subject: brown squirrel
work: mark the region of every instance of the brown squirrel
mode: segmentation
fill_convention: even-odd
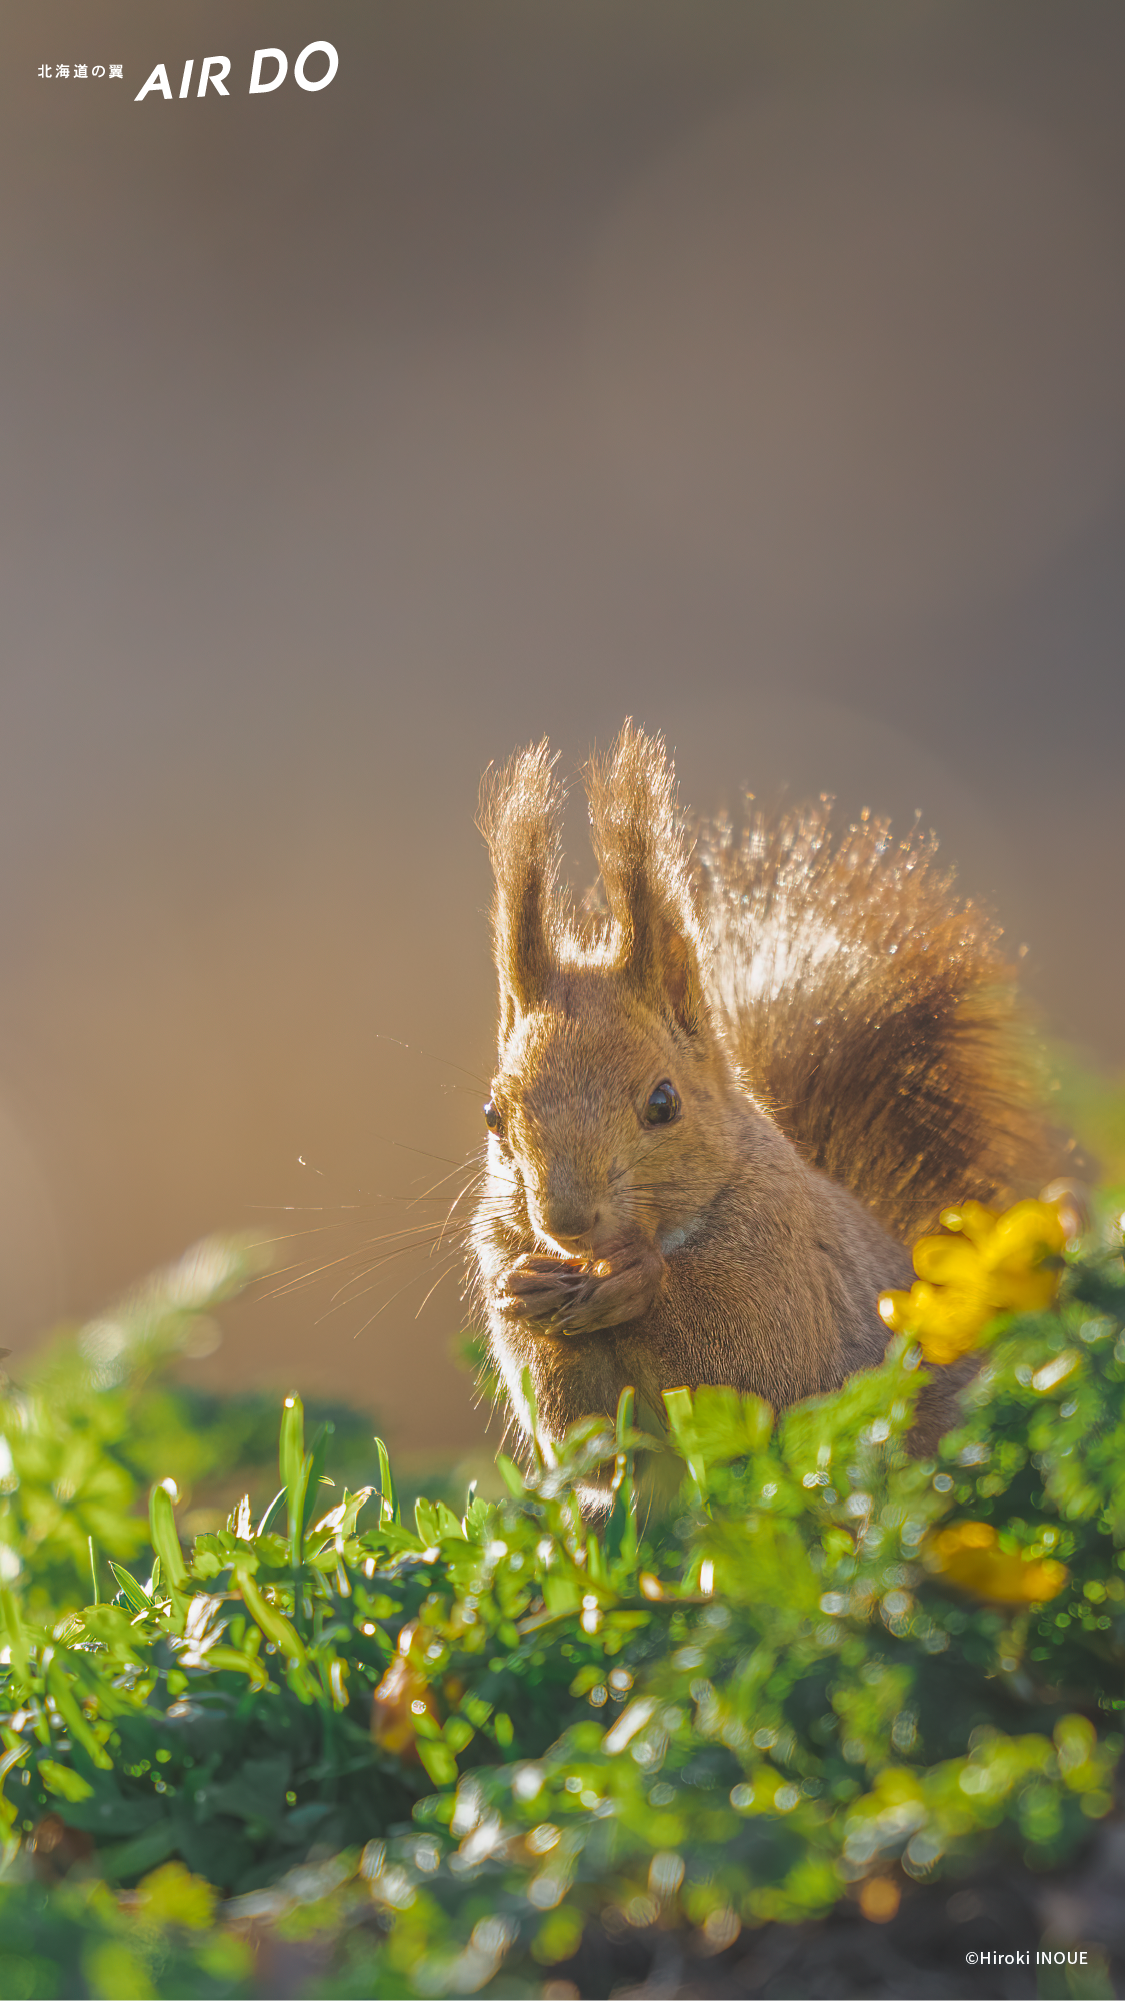
[[[486,788],[481,818],[496,876],[493,928],[500,997],[499,1060],[487,1105],[488,1162],[471,1234],[474,1275],[487,1315],[492,1356],[522,1430],[530,1428],[522,1375],[530,1369],[540,1436],[553,1441],[587,1413],[613,1413],[625,1385],[656,1413],[667,1388],[726,1383],[781,1407],[831,1388],[880,1359],[888,1336],[876,1309],[879,1291],[911,1282],[910,1244],[949,1200],[1001,1200],[1043,1178],[1044,1134],[1036,1116],[1009,968],[998,953],[999,931],[936,868],[932,836],[891,844],[886,824],[867,818],[833,847],[824,810],[789,816],[771,829],[759,816],[737,842],[729,825],[702,823],[690,851],[663,742],[626,724],[608,757],[588,767],[589,819],[608,917],[582,923],[559,893],[561,788],[546,741],[514,757]],[[953,1386],[940,1375],[923,1393],[914,1444],[924,1450],[953,1417]]]

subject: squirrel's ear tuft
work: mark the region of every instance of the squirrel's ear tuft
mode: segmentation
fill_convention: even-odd
[[[668,1008],[680,1026],[690,1034],[698,1034],[706,1019],[703,943],[689,884],[685,843],[678,824],[675,779],[662,739],[637,730],[629,719],[605,760],[591,759],[587,779],[593,842],[610,911],[622,936],[621,965],[652,1004]]]
[[[558,821],[564,790],[553,774],[557,756],[552,758],[547,738],[513,757],[502,770],[485,773],[478,823],[488,843],[497,884],[493,907],[493,933],[501,1003],[501,1043],[509,1034],[518,1013],[531,1010],[543,999],[553,967],[552,939],[557,921],[556,893],[560,856]]]

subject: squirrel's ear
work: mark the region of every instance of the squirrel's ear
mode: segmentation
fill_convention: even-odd
[[[698,1034],[706,1019],[703,943],[689,885],[684,841],[677,825],[675,780],[662,739],[648,737],[627,721],[606,760],[592,760],[587,775],[594,850],[601,870],[608,906],[623,938],[622,964],[640,991],[657,1004],[669,1008],[679,1025],[690,1034]]]
[[[514,757],[502,771],[485,774],[478,823],[488,842],[496,880],[492,918],[501,1007],[501,1044],[507,1038],[518,1013],[529,1011],[543,999],[553,968],[552,940],[556,922],[556,889],[560,857],[558,822],[564,791],[552,774],[558,757],[553,757],[546,739]]]

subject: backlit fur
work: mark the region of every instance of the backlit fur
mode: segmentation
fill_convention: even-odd
[[[588,770],[589,815],[609,920],[591,933],[570,919],[559,894],[559,788],[546,742],[516,756],[487,789],[481,816],[497,879],[493,926],[500,999],[499,1047],[492,1097],[499,1122],[473,1227],[473,1257],[494,1359],[519,1422],[528,1427],[522,1375],[530,1369],[542,1435],[553,1440],[589,1412],[612,1414],[625,1385],[656,1411],[666,1388],[726,1383],[781,1407],[832,1387],[880,1358],[885,1342],[876,1295],[911,1279],[904,1239],[941,1199],[993,1193],[1033,1144],[1033,1121],[1019,1106],[1005,1039],[1012,1009],[991,926],[958,906],[927,852],[896,851],[888,868],[861,832],[834,863],[816,818],[735,844],[727,829],[705,828],[690,860],[663,743],[627,724],[610,754]],[[651,1093],[671,1084],[681,1107],[671,1124],[645,1120]],[[922,1429],[940,1429],[950,1398],[939,1388]]]

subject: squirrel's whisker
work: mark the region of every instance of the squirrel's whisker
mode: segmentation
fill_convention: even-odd
[[[445,1265],[426,1293],[415,1312],[414,1317],[416,1321],[442,1282],[454,1268],[458,1261],[455,1255],[451,1254]]]
[[[418,1274],[406,1281],[367,1318],[355,1331],[352,1339],[357,1339],[372,1325],[375,1320],[409,1289],[411,1285],[417,1283]]]
[[[488,1087],[487,1081],[464,1066],[453,1061],[427,1052],[385,1032],[376,1032],[373,1040],[393,1043],[419,1060],[435,1063],[457,1070],[460,1074],[468,1078],[476,1087],[487,1091]]]

